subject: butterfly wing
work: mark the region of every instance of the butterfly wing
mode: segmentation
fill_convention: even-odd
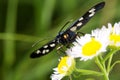
[[[74,31],[78,30],[84,25],[94,16],[96,12],[103,8],[105,4],[105,2],[100,2],[102,3],[98,3],[98,4],[94,6],[90,9],[81,17],[76,21],[72,24],[74,25],[70,25],[72,26],[70,27],[65,31],[70,31],[68,30]]]
[[[32,53],[30,56],[32,58],[36,58],[47,54],[53,50],[57,45],[58,43],[56,39],[55,39],[51,41],[46,44]]]

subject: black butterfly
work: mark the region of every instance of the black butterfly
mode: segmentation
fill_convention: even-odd
[[[51,52],[57,45],[58,44],[62,44],[64,46],[69,44],[75,41],[77,34],[76,30],[77,31],[78,30],[84,25],[94,16],[96,12],[104,7],[105,3],[106,2],[100,2],[102,3],[98,3],[98,4],[94,6],[90,9],[81,17],[76,21],[69,27],[64,31],[60,31],[56,37],[55,38],[55,39],[42,46],[42,47],[33,52],[30,57],[32,58],[36,58],[47,54]]]

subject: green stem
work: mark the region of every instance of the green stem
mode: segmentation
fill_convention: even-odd
[[[4,80],[14,80],[14,76],[16,75],[13,75],[14,70],[13,72],[13,66],[16,60],[16,49],[15,51],[16,47],[15,41],[5,40],[4,39],[4,44],[3,49],[4,53],[3,51],[3,58],[2,56],[3,60],[3,69],[4,73],[3,71]],[[19,0],[7,0],[7,11],[6,16],[5,29],[5,33],[15,33],[16,31],[16,27],[17,15],[18,1]],[[16,37],[12,36],[10,37],[12,38],[14,39]],[[8,35],[3,36],[5,37],[9,37]],[[6,76],[7,74],[7,78]]]
[[[108,61],[107,70],[108,74],[110,71],[111,63],[113,56],[113,54],[111,54],[109,60]]]
[[[116,64],[120,63],[120,61],[116,61],[116,62],[111,65],[113,66],[111,66],[109,71],[111,71]]]
[[[103,61],[104,62],[114,53],[115,53],[119,50],[120,50],[118,47],[117,49],[111,50],[105,57]]]
[[[98,60],[99,60],[101,65],[102,65],[104,69],[106,68],[105,63],[104,61],[103,63],[103,58],[101,54],[99,57],[98,55]]]
[[[105,80],[109,80],[108,75],[108,74],[105,67],[103,66],[102,65],[99,59],[98,58],[97,56],[96,59],[96,63],[97,65],[103,73],[104,77]]]
[[[88,74],[100,76],[103,75],[102,73],[95,71],[90,70],[78,69],[76,67],[75,71],[78,72],[79,72],[85,75],[90,75]]]
[[[72,76],[70,74],[69,79],[72,80]]]

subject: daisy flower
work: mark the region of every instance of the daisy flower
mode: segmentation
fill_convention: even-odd
[[[109,45],[115,46],[119,47],[120,45],[120,21],[119,23],[115,23],[113,27],[112,26],[109,22],[108,26],[108,30],[111,31],[109,35]]]
[[[69,49],[66,50],[66,53],[70,56],[76,57],[74,58],[80,57],[81,59],[82,60],[87,61],[85,60],[91,59],[96,56],[100,53],[107,51],[106,50],[107,45],[108,47],[108,39],[105,38],[108,37],[108,36],[110,32],[109,30],[104,27],[101,29],[99,29],[93,30],[91,34],[86,34],[85,36],[79,37],[75,40],[77,41],[73,43],[75,45]]]
[[[75,66],[75,62],[73,57],[71,57],[65,56],[67,57],[63,57],[61,58],[57,68],[52,69],[55,71],[54,74],[51,75],[51,79],[54,80],[60,80],[65,76],[69,76],[73,71]]]

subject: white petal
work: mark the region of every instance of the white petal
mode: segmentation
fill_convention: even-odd
[[[59,74],[60,75],[52,74],[51,77],[52,80],[61,80],[64,76],[65,75]]]

